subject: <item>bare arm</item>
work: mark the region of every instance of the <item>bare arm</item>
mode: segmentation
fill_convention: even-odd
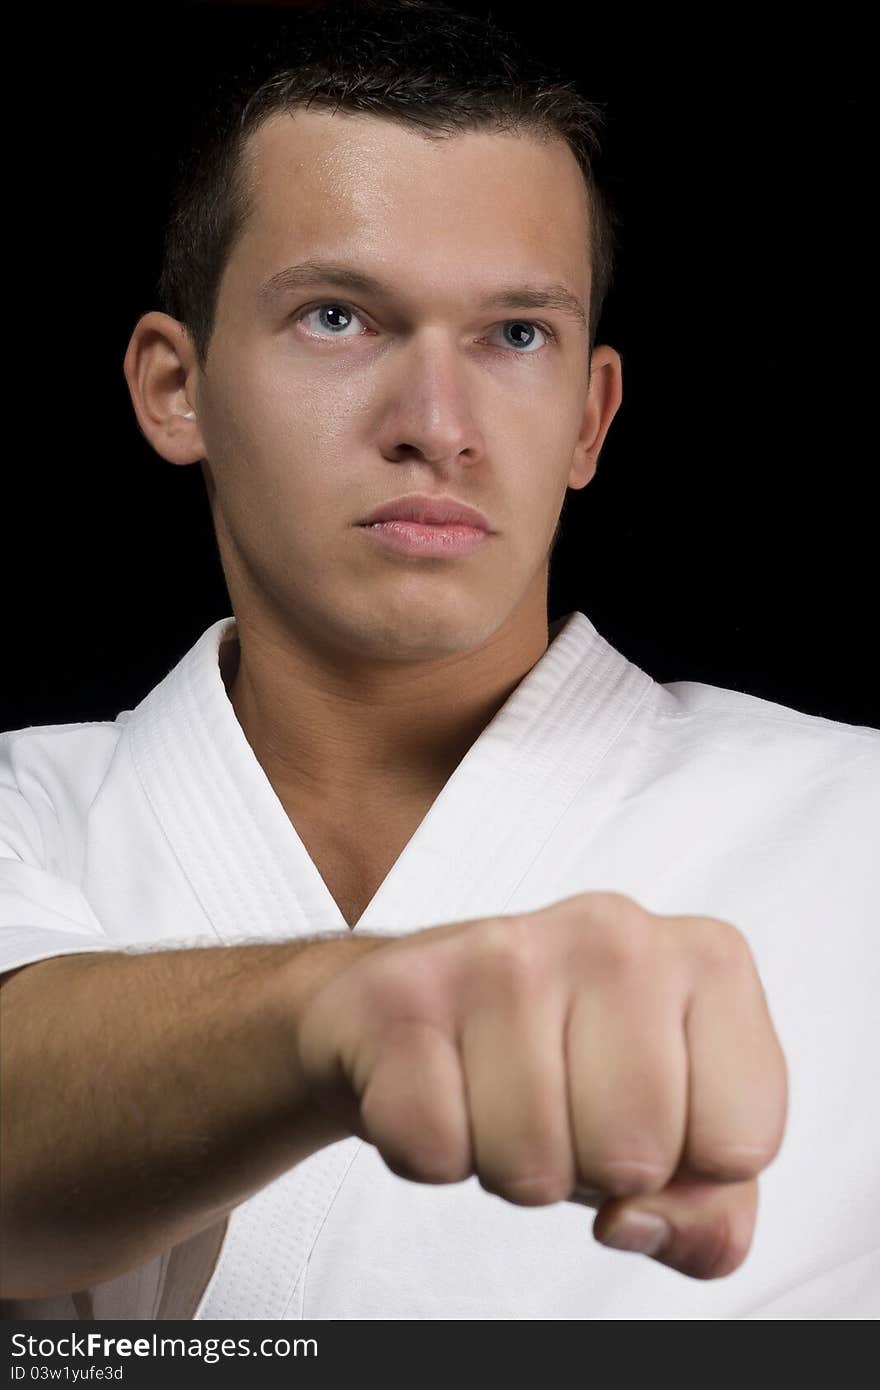
[[[132,1268],[210,1225],[288,1168],[325,1145],[353,1133],[374,1145],[392,1172],[415,1182],[455,1184],[475,1174],[485,1189],[521,1206],[544,1205],[584,1195],[598,1208],[593,1235],[608,1246],[641,1251],[693,1278],[719,1278],[739,1267],[749,1251],[757,1212],[757,1178],[780,1148],[787,1116],[787,1067],[748,942],[733,925],[715,918],[653,914],[623,894],[588,891],[529,913],[428,928],[397,938],[365,937],[266,946],[56,959],[23,968],[0,987],[0,1008],[9,1042],[4,1050],[8,1275],[2,1291],[10,1297],[43,1296],[84,1288]],[[640,1216],[638,1243],[624,1224]]]
[[[5,975],[0,986],[0,1031],[2,1035],[2,1263],[0,1297],[48,1297],[91,1286],[138,1266],[203,1229],[303,1158],[350,1133],[307,1102],[295,1042],[298,1018],[317,989],[336,972],[388,940],[366,936],[269,945],[56,957]]]

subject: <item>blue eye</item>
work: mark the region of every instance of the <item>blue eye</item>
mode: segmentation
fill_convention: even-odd
[[[347,328],[349,325],[345,323],[341,325],[331,320],[340,317],[351,319],[355,316],[350,308],[344,304],[328,302],[305,311],[300,317],[307,318],[314,314],[323,314],[328,310],[331,317],[330,321],[325,321],[321,326],[330,328],[333,336],[341,336],[341,332],[334,330]]]
[[[330,336],[341,337],[353,337],[358,335],[345,332],[359,316],[351,307],[343,302],[328,301],[300,311],[296,316],[296,321],[309,319],[313,316],[319,316],[318,323]],[[499,326],[503,330],[511,329],[520,335],[524,329],[527,335],[531,334],[533,338],[524,342],[520,336],[515,341],[515,346],[509,349],[516,355],[532,355],[545,345],[540,341],[535,348],[534,341],[535,332],[543,335],[545,339],[552,340],[555,336],[550,329],[528,320],[508,320]]]
[[[524,329],[532,334],[536,331],[545,335],[545,337],[549,336],[549,332],[533,322],[524,320],[512,320],[501,326],[505,329],[509,328],[519,331]],[[517,347],[527,347],[531,352],[535,350],[531,342],[525,344],[521,341],[517,341]]]

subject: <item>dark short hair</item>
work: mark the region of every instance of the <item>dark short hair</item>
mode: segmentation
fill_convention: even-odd
[[[488,129],[566,140],[583,174],[588,194],[591,282],[588,349],[593,350],[602,308],[613,277],[617,216],[609,194],[598,184],[594,164],[601,151],[598,134],[605,120],[601,105],[590,102],[546,60],[527,52],[519,38],[498,28],[491,17],[464,14],[439,0],[313,0],[312,4],[277,18],[271,31],[246,44],[236,64],[214,78],[214,86],[196,110],[174,172],[158,287],[161,308],[188,328],[201,369],[205,369],[223,271],[253,209],[245,154],[247,139],[273,113],[309,107],[371,114],[416,129],[431,140],[465,131]]]

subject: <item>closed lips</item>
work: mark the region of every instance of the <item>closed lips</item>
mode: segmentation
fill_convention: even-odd
[[[396,499],[382,505],[358,524],[367,526],[386,521],[400,520],[426,525],[462,525],[489,531],[488,521],[483,514],[451,498],[436,498],[411,496]]]

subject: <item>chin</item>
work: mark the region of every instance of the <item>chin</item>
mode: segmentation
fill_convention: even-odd
[[[453,656],[476,649],[490,637],[499,624],[492,622],[485,611],[461,612],[452,608],[443,613],[435,602],[434,607],[415,605],[401,611],[382,612],[378,603],[368,617],[349,630],[349,639],[360,656],[405,661],[429,660]]]

